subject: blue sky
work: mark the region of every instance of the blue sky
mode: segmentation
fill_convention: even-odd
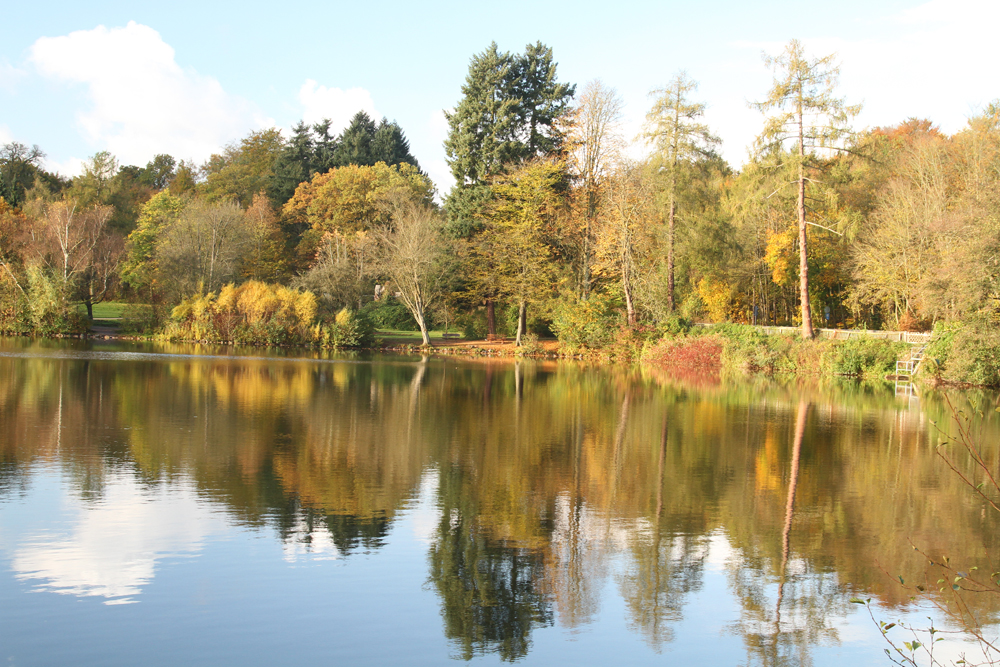
[[[143,164],[159,151],[197,161],[255,129],[329,117],[342,124],[359,108],[398,121],[410,140],[414,154],[444,192],[451,186],[441,144],[447,128],[441,111],[457,104],[470,57],[495,40],[502,49],[518,51],[537,39],[553,48],[561,79],[581,86],[595,77],[618,90],[626,105],[625,135],[635,137],[649,105],[648,92],[682,69],[701,84],[697,97],[709,104],[707,121],[724,140],[723,154],[739,166],[763,119],[746,102],[764,97],[772,79],[759,57],[762,51],[777,52],[791,38],[801,39],[812,57],[836,52],[841,63],[841,92],[849,101],[865,103],[858,127],[893,124],[912,116],[929,118],[948,132],[960,129],[966,118],[1000,95],[1000,69],[996,65],[993,34],[1000,23],[1000,2],[976,0],[845,0],[835,3],[705,1],[701,2],[445,3],[385,2],[380,4],[307,2],[281,6],[258,2],[174,2],[163,3],[90,2],[20,3],[5,9],[5,37],[0,46],[0,140],[37,144],[47,153],[49,167],[71,176],[85,157],[109,149],[123,163]]]

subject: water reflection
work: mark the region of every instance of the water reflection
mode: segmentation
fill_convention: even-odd
[[[59,527],[26,528],[17,544],[5,544],[14,576],[48,590],[125,601],[139,600],[164,555],[197,554],[206,537],[230,525],[274,531],[286,562],[379,553],[390,542],[396,521],[421,494],[433,494],[436,508],[425,556],[428,586],[438,598],[444,634],[459,659],[489,654],[511,662],[530,655],[534,632],[555,626],[576,632],[598,622],[611,584],[622,602],[627,627],[655,651],[669,651],[693,605],[700,605],[713,568],[722,570],[736,613],[725,627],[742,642],[746,664],[809,664],[817,646],[838,644],[850,597],[858,592],[905,611],[908,596],[875,565],[918,581],[929,572],[907,539],[933,554],[959,554],[969,566],[991,567],[986,553],[998,545],[995,519],[936,458],[934,421],[947,428],[948,413],[940,395],[926,394],[917,409],[882,388],[837,382],[826,386],[768,381],[679,383],[674,378],[570,365],[413,359],[299,361],[208,355],[154,356],[155,348],[94,354],[69,346],[48,355],[46,348],[8,349],[0,359],[0,508],[16,504],[42,470],[57,469],[73,492],[70,515]],[[984,441],[995,442],[997,422],[988,409],[982,425]],[[988,392],[963,395],[981,408],[996,402]],[[986,620],[995,618],[990,599],[971,600]]]
[[[143,587],[153,579],[157,561],[164,558],[195,554],[199,551],[206,536],[221,530],[224,522],[199,500],[193,488],[183,484],[173,488],[148,489],[127,475],[113,474],[105,486],[107,493],[99,503],[77,504],[70,509],[62,527],[28,534],[12,547],[11,568],[18,579],[30,582],[34,589],[83,596],[99,596],[107,599],[106,604],[122,604],[135,602]]]

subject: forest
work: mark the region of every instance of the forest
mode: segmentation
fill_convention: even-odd
[[[13,142],[0,148],[0,333],[23,335],[58,335],[84,332],[101,301],[127,302],[123,328],[173,337],[265,344],[359,345],[373,327],[420,330],[426,345],[430,328],[455,327],[469,337],[512,336],[518,346],[535,336],[554,336],[571,348],[602,348],[625,330],[656,337],[691,321],[800,326],[806,339],[819,327],[941,331],[987,352],[994,347],[1000,292],[1000,101],[981,109],[954,135],[943,133],[931,119],[907,118],[893,126],[859,129],[852,124],[861,107],[839,96],[836,56],[812,57],[795,39],[762,63],[773,72],[773,83],[752,105],[761,112],[760,132],[744,166],[726,164],[698,97],[698,85],[681,70],[653,92],[640,137],[625,135],[622,100],[613,87],[597,79],[578,86],[559,79],[553,51],[539,41],[518,54],[494,44],[474,56],[447,121],[446,157],[456,183],[449,193],[439,192],[411,153],[403,127],[359,112],[339,134],[330,122],[296,125],[287,137],[277,127],[252,132],[200,165],[163,152],[143,166],[121,165],[110,152],[97,152],[71,180],[46,171],[42,148]]]

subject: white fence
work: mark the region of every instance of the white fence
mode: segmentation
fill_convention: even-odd
[[[868,338],[879,339],[917,344],[927,344],[931,339],[932,334],[928,332],[889,331],[873,330],[858,330],[854,329],[848,330],[819,328],[814,330],[817,338],[825,338],[837,340],[846,340],[854,338]],[[769,334],[797,334],[801,332],[801,327],[783,326],[756,326],[763,332]],[[709,324],[701,324],[698,326],[712,326]]]

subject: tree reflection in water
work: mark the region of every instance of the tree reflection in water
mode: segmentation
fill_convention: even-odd
[[[557,364],[388,359],[370,363],[333,363],[168,357],[143,361],[0,357],[0,499],[25,489],[36,462],[52,462],[68,473],[81,499],[100,499],[110,472],[130,474],[152,489],[190,478],[200,494],[220,504],[235,523],[273,529],[291,554],[328,550],[338,557],[381,549],[427,474],[436,478],[437,520],[428,547],[429,582],[439,597],[445,635],[464,659],[491,653],[512,661],[528,655],[534,629],[552,625],[578,629],[597,619],[609,580],[618,586],[629,627],[657,650],[668,649],[691,604],[702,594],[709,567],[723,568],[740,617],[729,628],[743,640],[748,664],[809,664],[815,645],[840,641],[835,627],[850,613],[848,598],[860,591],[901,609],[908,599],[873,565],[876,559],[917,580],[927,568],[904,540],[909,536],[932,552],[959,551],[988,568],[987,550],[1000,546],[993,515],[980,515],[960,483],[940,470],[927,420],[947,421],[941,400],[928,394],[919,412],[898,404],[890,392],[847,383],[822,387],[754,380],[737,383],[678,384],[669,378]],[[998,440],[995,416],[984,422],[984,442]],[[985,405],[993,395],[968,394]]]

